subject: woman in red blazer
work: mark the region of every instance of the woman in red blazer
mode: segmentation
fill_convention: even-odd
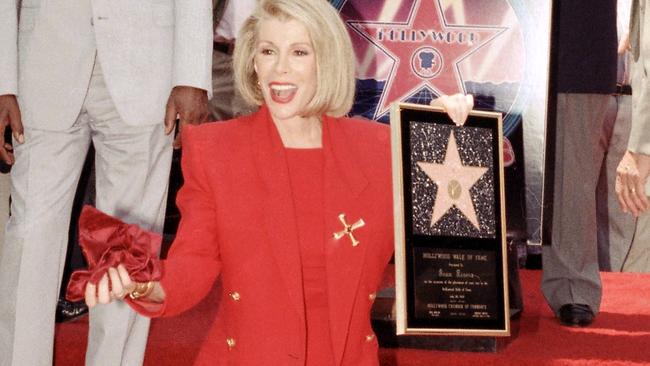
[[[380,123],[342,117],[350,110],[354,94],[354,59],[350,40],[337,12],[324,0],[263,0],[241,30],[234,56],[235,78],[243,97],[262,106],[257,113],[225,122],[186,127],[183,132],[183,186],[176,198],[182,217],[177,235],[164,266],[164,276],[160,282],[134,283],[121,265],[110,270],[97,289],[91,283],[85,294],[90,307],[131,293],[130,305],[147,316],[173,316],[193,306],[206,296],[219,275],[223,284],[218,313],[195,363],[203,365],[376,365],[378,345],[370,323],[370,310],[385,267],[393,253],[393,227],[389,127]],[[457,120],[464,121],[472,101],[458,96],[438,99]]]

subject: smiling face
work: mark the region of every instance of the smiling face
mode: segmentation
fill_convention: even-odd
[[[312,99],[316,93],[317,75],[316,59],[313,46],[307,30],[303,24],[295,20],[282,21],[275,18],[267,18],[260,20],[258,27],[258,39],[254,59],[255,70],[263,96],[273,118],[276,122],[289,121],[296,121],[304,118],[305,107]]]

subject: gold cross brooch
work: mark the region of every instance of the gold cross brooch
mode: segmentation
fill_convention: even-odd
[[[350,238],[353,247],[356,247],[360,242],[353,236],[353,231],[365,225],[365,222],[361,218],[350,226],[346,221],[344,212],[337,216],[345,228],[340,231],[333,234],[335,239],[338,240],[346,235]]]

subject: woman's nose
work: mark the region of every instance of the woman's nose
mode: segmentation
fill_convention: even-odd
[[[281,73],[287,73],[289,69],[289,59],[288,55],[284,54],[280,54],[278,58],[275,66],[276,72]]]

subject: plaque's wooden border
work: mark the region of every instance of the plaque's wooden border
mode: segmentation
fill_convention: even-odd
[[[481,117],[481,122],[487,118],[493,120],[496,127],[498,139],[498,157],[494,162],[498,171],[498,185],[495,181],[495,194],[498,189],[497,208],[495,212],[500,229],[495,240],[500,241],[500,257],[502,272],[501,280],[502,284],[501,301],[503,305],[499,326],[487,329],[473,324],[460,328],[452,328],[436,325],[435,321],[431,321],[430,327],[417,327],[409,324],[407,311],[408,307],[407,284],[407,239],[405,235],[404,178],[402,137],[402,113],[404,109],[429,112],[439,120],[444,120],[446,125],[453,123],[441,108],[424,105],[396,102],[391,106],[391,124],[393,185],[394,201],[396,295],[396,327],[398,335],[456,335],[479,336],[510,336],[510,323],[508,293],[508,278],[505,215],[505,199],[504,182],[502,117],[500,113],[479,111],[471,111],[465,126],[477,125],[476,117]]]

